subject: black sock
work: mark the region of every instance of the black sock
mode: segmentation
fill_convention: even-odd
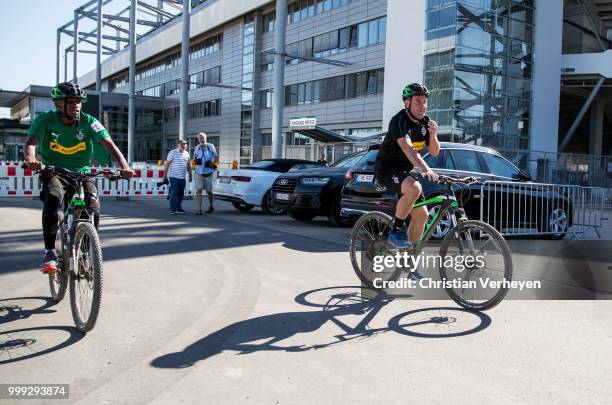
[[[405,227],[405,219],[401,219],[397,217],[395,217],[394,220],[394,229],[401,229]]]

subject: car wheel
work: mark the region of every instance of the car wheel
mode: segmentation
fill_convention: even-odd
[[[431,239],[436,240],[440,240],[444,238],[448,233],[453,226],[451,215],[449,211],[446,211],[445,213],[431,235]],[[428,223],[432,220],[435,215],[440,209],[440,205],[434,205],[429,210]]]
[[[268,190],[264,196],[262,202],[262,208],[267,214],[272,215],[280,215],[286,212],[285,211],[285,210],[281,208],[275,208],[273,204],[273,201],[272,194],[271,190]]]
[[[310,221],[316,217],[316,214],[315,214],[307,212],[287,211],[288,215],[292,218],[298,221],[306,222]]]
[[[549,210],[544,215],[540,223],[539,230],[542,232],[548,232],[544,236],[547,238],[557,240],[563,239],[567,232],[569,227],[569,217],[566,206],[561,201],[553,201],[549,206]]]
[[[330,207],[330,211],[328,216],[329,220],[334,226],[343,227],[352,227],[356,221],[352,218],[348,217],[344,217],[340,215],[341,207],[341,195],[339,192],[332,202]]]
[[[254,206],[249,204],[244,204],[236,202],[232,202],[232,206],[236,209],[240,211],[247,212],[254,208]]]

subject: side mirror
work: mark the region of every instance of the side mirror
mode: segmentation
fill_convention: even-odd
[[[519,172],[515,175],[513,175],[514,178],[520,181],[527,182],[533,181],[531,176],[530,173],[524,170],[519,170]]]

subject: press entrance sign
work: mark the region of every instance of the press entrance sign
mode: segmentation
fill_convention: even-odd
[[[290,128],[312,129],[316,126],[316,121],[317,123],[316,117],[303,117],[305,118],[301,118],[291,119],[289,124]]]

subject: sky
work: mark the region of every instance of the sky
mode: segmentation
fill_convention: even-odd
[[[46,85],[51,86],[55,84],[56,77],[56,31],[58,27],[72,20],[74,9],[86,3],[86,0],[0,0],[0,54],[2,58],[0,81],[0,89],[21,91],[31,84]],[[83,74],[95,67],[95,55],[81,54],[80,57],[83,64],[79,70],[79,74]],[[70,45],[70,38],[66,35],[62,35],[61,52],[60,79],[63,79],[63,49]],[[69,56],[69,78],[72,70],[72,60]],[[92,21],[86,24],[96,24]]]

